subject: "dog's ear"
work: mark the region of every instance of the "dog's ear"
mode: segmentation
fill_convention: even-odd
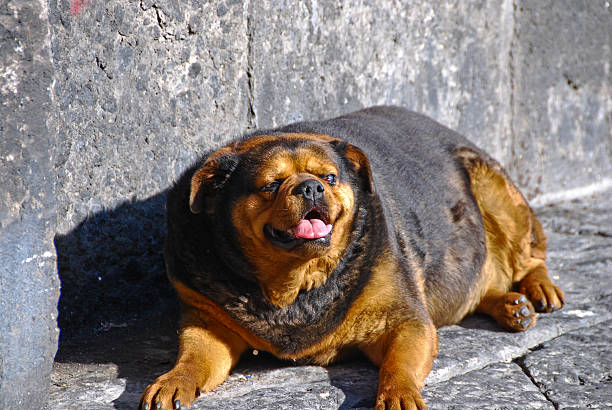
[[[189,204],[191,212],[197,214],[202,211],[205,199],[213,195],[217,191],[222,188],[236,168],[239,162],[239,156],[234,154],[216,156],[207,160],[194,174],[191,179],[191,186]]]
[[[359,176],[363,183],[366,191],[372,195],[375,191],[374,184],[371,170],[369,160],[366,154],[359,148],[342,140],[332,140],[330,143],[338,154],[347,159],[354,172]]]

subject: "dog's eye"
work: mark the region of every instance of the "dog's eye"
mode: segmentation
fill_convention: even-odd
[[[275,180],[263,186],[258,190],[261,192],[272,192],[272,193],[276,192],[282,183],[284,181],[279,179],[280,180]]]
[[[328,183],[328,184],[332,186],[336,184],[336,182],[337,178],[335,174],[329,174],[321,177]]]

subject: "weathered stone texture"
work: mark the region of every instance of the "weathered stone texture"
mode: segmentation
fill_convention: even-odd
[[[52,361],[57,349],[57,299],[59,291],[52,240],[55,230],[55,212],[53,159],[56,136],[46,127],[51,105],[50,87],[54,77],[48,46],[48,27],[46,23],[46,6],[43,1],[12,0],[0,3],[0,408],[40,408],[47,390]]]
[[[577,2],[569,0],[550,1],[517,1],[515,8],[515,35],[512,48],[512,133],[513,137],[510,170],[520,186],[525,188],[530,196],[538,193],[562,190],[612,178],[612,172],[612,41],[612,8],[608,1]]]
[[[232,1],[222,13],[214,2],[142,1],[89,1],[78,15],[72,15],[66,2],[50,2],[49,8],[56,79],[53,92],[58,112],[56,127],[61,138],[60,155],[56,161],[59,234],[56,239],[63,290],[60,305],[60,323],[66,331],[86,327],[90,331],[100,327],[100,322],[115,321],[167,299],[170,292],[164,273],[161,246],[165,232],[164,190],[200,152],[243,132],[249,125],[249,97],[246,64],[246,21],[242,5]]]
[[[519,366],[513,363],[499,363],[484,368],[470,372],[452,379],[447,382],[428,387],[423,390],[423,397],[432,409],[554,409],[553,404],[546,399]]]
[[[540,389],[557,408],[612,408],[612,322],[605,322],[593,327],[580,329],[569,333],[549,342],[543,344],[535,351],[521,360],[521,364],[526,370]]]
[[[404,2],[345,2],[311,1],[291,4],[284,2],[250,2],[249,35],[252,43],[249,61],[252,71],[255,120],[256,126],[265,128],[301,119],[320,119],[372,105],[385,104],[402,105],[427,114],[471,137],[501,159],[505,159],[507,151],[506,140],[508,136],[510,81],[509,60],[513,21],[510,1],[498,2],[428,2],[417,5]]]

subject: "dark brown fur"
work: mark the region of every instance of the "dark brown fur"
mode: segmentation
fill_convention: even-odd
[[[221,384],[247,348],[268,351],[280,358],[326,365],[352,351],[359,350],[381,369],[376,408],[425,408],[419,392],[438,352],[436,327],[456,323],[475,310],[492,316],[503,328],[522,332],[535,324],[536,310],[549,312],[563,306],[563,293],[549,280],[545,263],[546,237],[528,204],[498,163],[461,136],[423,116],[393,107],[376,107],[323,122],[293,124],[280,129],[256,132],[213,152],[185,173],[168,195],[168,234],[165,251],[168,274],[178,293],[183,309],[178,357],[175,367],[152,383],[142,395],[142,408],[188,406],[201,393]],[[315,241],[295,239],[290,234],[301,219],[314,217],[334,226],[331,235]],[[318,188],[320,197],[309,196],[298,188],[306,183]]]

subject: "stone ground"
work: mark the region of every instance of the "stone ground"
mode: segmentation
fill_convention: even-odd
[[[612,190],[593,196],[541,206],[535,208],[549,236],[549,268],[553,279],[565,290],[567,304],[561,311],[539,317],[537,325],[525,333],[515,334],[501,331],[489,318],[476,316],[440,330],[440,352],[422,393],[430,408],[612,408]],[[110,323],[94,337],[66,340],[61,345],[54,366],[48,409],[126,409],[135,407],[144,388],[157,376],[171,367],[176,356],[175,310],[167,309],[147,322]],[[367,362],[358,360],[325,368],[310,366],[292,366],[262,353],[245,358],[223,385],[196,401],[193,408],[270,409],[299,408],[303,409],[370,408],[374,405],[377,383],[377,370]]]

